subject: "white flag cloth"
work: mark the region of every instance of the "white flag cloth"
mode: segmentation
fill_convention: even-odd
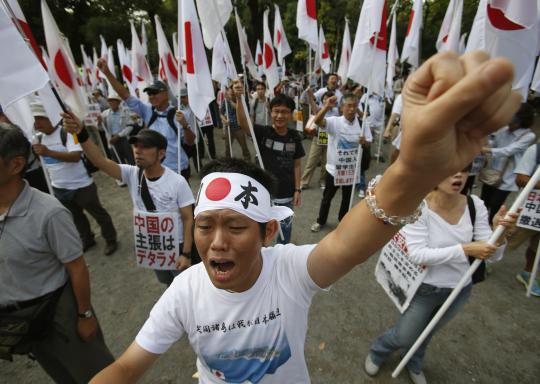
[[[536,92],[540,92],[540,60],[539,60],[536,67],[533,77],[531,85],[531,89]]]
[[[22,10],[19,5],[17,0],[4,0],[7,4],[13,15],[17,20],[17,22],[28,40],[30,42],[31,46],[41,63],[46,67],[41,51],[27,22]],[[10,12],[6,8],[6,14],[10,16]],[[0,1],[0,8],[5,6]]]
[[[268,21],[269,10],[265,10],[263,18],[263,32],[264,36],[263,47],[264,72],[266,76],[267,81],[270,94],[273,94],[275,88],[279,83],[279,77],[275,55],[273,45],[269,28]]]
[[[313,50],[317,50],[318,42],[317,17],[316,10],[316,0],[298,0],[297,8],[296,23],[299,32],[298,37],[308,43]]]
[[[137,82],[132,70],[130,61],[128,56],[124,45],[122,40],[118,38],[117,43],[117,50],[120,66],[121,71],[124,81],[127,85],[131,95],[136,97],[136,93],[135,91],[137,87]]]
[[[3,8],[0,8],[0,49],[5,55],[9,55],[9,59],[0,60],[0,104],[3,108],[7,108],[11,103],[15,102],[25,96],[42,88],[48,83],[49,79],[47,72],[36,56],[25,42],[8,15]]]
[[[83,68],[84,74],[83,79],[85,83],[88,87],[92,87],[93,85],[93,64],[89,57],[86,53],[83,44],[80,45],[81,51],[81,53],[83,61]]]
[[[100,74],[101,73],[97,65],[98,57],[97,52],[95,47],[93,47],[93,71],[94,69],[93,77],[94,83],[97,88],[102,83],[102,79],[103,79]]]
[[[423,15],[423,0],[413,0],[413,6],[410,15],[404,44],[401,56],[401,62],[407,62],[414,68],[418,68],[419,64],[420,45],[421,31]]]
[[[174,56],[178,61],[179,56],[178,43],[178,33],[176,32],[175,31],[172,35],[173,49]]]
[[[326,73],[330,73],[331,64],[331,60],[328,45],[325,38],[323,28],[320,24],[319,31],[319,39],[318,52],[318,56],[322,70]]]
[[[467,33],[465,33],[461,36],[459,46],[459,55],[463,55],[465,53],[466,49],[466,43]]]
[[[217,36],[228,21],[231,15],[233,8],[232,4],[230,0],[197,0],[197,8],[200,20],[201,27],[205,45],[208,49],[212,49],[212,48]]]
[[[194,0],[181,0],[183,33],[184,40],[183,44],[186,63],[186,80],[190,107],[193,111],[196,117],[200,120],[204,120],[209,103],[215,98],[214,91],[204,47],[202,35],[197,16]]]
[[[161,67],[168,82],[168,85],[174,93],[178,88],[179,80],[178,64],[173,54],[169,44],[162,28],[159,16],[155,15],[156,34],[157,38],[159,56]]]
[[[275,4],[274,29],[274,33],[273,38],[275,47],[277,51],[277,58],[279,65],[283,65],[284,61],[284,58],[292,52],[287,39],[283,25],[281,17],[279,8],[277,4]]]
[[[396,11],[392,15],[391,28],[392,28],[390,36],[388,51],[387,60],[386,84],[385,91],[386,98],[391,101],[394,97],[393,86],[393,82],[395,75],[395,69],[396,63],[399,57],[396,39]]]
[[[211,68],[212,79],[219,82],[223,87],[227,87],[230,81],[236,79],[237,75],[232,56],[228,43],[225,39],[223,34],[219,33],[213,46],[212,55],[212,70]]]
[[[30,107],[29,98],[31,96],[24,97],[12,103],[11,103],[9,107],[2,109],[11,122],[21,128],[21,129],[29,141],[31,141],[33,136],[33,132],[34,120]]]
[[[384,89],[387,42],[386,13],[386,0],[365,0],[362,6],[358,24],[349,68],[348,77],[368,88],[371,93],[383,94]]]
[[[346,18],[345,28],[344,30],[342,46],[340,60],[338,70],[337,72],[341,79],[342,84],[346,84],[348,77],[348,71],[350,63],[351,53],[351,42],[350,37],[349,22]]]
[[[59,87],[58,90],[64,100],[78,117],[83,117],[86,115],[86,98],[81,84],[78,83],[78,73],[72,64],[69,55],[66,51],[60,32],[49,8],[44,0],[42,0],[41,7],[43,23],[48,52],[51,62],[51,70],[55,75]]]
[[[145,81],[148,85],[152,83],[153,79],[148,63],[145,56],[145,50],[137,34],[133,21],[130,21],[131,31],[131,59],[133,71],[136,76],[137,76],[139,81]],[[143,28],[144,31],[144,25]]]
[[[243,67],[247,68],[251,76],[256,80],[260,81],[261,79],[259,74],[251,52],[245,31],[242,25],[236,9],[235,10],[235,18],[241,53]]]
[[[448,6],[436,43],[436,47],[439,52],[446,51],[452,51],[459,54],[459,49],[461,30],[461,25],[463,9],[463,0],[451,0]]]
[[[536,0],[520,1],[516,3],[524,9],[512,8],[514,22],[507,17],[504,10],[498,7],[501,3],[494,0],[481,0],[470,33],[467,46],[467,51],[481,49],[489,52],[492,57],[507,57],[514,65],[514,76],[513,89],[517,90],[526,98],[535,66],[535,59],[538,53],[539,34],[538,15],[538,4]],[[531,26],[529,15],[536,14],[536,23]],[[516,15],[522,15],[520,20]],[[518,25],[517,21],[523,23]]]
[[[256,64],[258,69],[259,77],[261,77],[264,73],[264,63],[260,40],[257,40],[256,52],[255,56]]]
[[[148,54],[148,41],[145,23],[144,20],[141,24],[141,37],[140,44],[141,42],[142,51],[145,56]]]

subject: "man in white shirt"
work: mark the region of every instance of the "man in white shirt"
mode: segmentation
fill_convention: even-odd
[[[339,155],[344,151],[352,153],[360,144],[364,145],[372,140],[369,127],[363,126],[365,135],[362,135],[361,128],[357,115],[358,103],[358,99],[356,95],[352,94],[345,94],[342,99],[342,116],[325,117],[328,111],[335,107],[337,100],[336,96],[328,98],[324,106],[317,114],[314,120],[314,124],[324,128],[328,135],[328,141],[325,186],[317,220],[311,227],[311,232],[318,232],[325,225],[327,220],[331,202],[338,189],[342,189],[342,199],[338,217],[339,222],[345,215],[349,211],[350,197],[354,180],[351,179],[351,183],[346,185],[336,185],[336,179],[339,175],[337,169],[344,165],[343,156]],[[356,154],[352,154],[353,157],[347,159],[349,164],[356,164]],[[354,170],[356,174],[360,175],[360,170]]]
[[[79,140],[86,155],[96,167],[115,179],[126,184],[132,199],[134,209],[147,212],[176,213],[178,217],[178,232],[181,253],[172,269],[168,270],[154,270],[159,281],[168,286],[172,283],[174,277],[191,265],[192,252],[193,242],[192,234],[193,220],[193,208],[194,198],[187,182],[183,176],[177,174],[161,164],[166,153],[167,141],[165,137],[158,132],[146,129],[140,131],[137,135],[130,138],[129,142],[133,147],[136,166],[116,163],[106,158],[92,141],[87,139],[88,134],[79,119],[72,114],[64,116],[64,125],[70,132],[79,134]]]
[[[424,196],[446,177],[462,169],[473,159],[485,135],[505,124],[518,107],[519,95],[511,92],[512,64],[502,59],[488,61],[487,54],[474,52],[462,58],[446,54],[434,56],[413,74],[406,90],[406,126],[415,125],[415,130],[404,139],[402,156],[390,167],[374,189],[374,207],[362,202],[354,207],[336,228],[316,245],[296,246],[292,244],[263,248],[273,240],[278,228],[278,222],[292,213],[288,208],[271,206],[271,181],[261,169],[236,159],[214,163],[202,180],[195,211],[195,240],[203,262],[177,277],[152,310],[149,318],[132,344],[117,361],[98,374],[90,383],[135,383],[166,350],[185,334],[198,356],[199,383],[310,383],[304,355],[304,348],[309,308],[314,294],[329,287],[389,241],[400,227],[391,224],[390,215],[411,222],[418,217],[418,207]],[[450,85],[436,100],[428,98],[435,78]],[[485,123],[468,133],[459,128],[473,117]],[[494,120],[488,118],[496,111],[501,112]]]
[[[55,195],[71,212],[83,244],[83,252],[96,244],[90,224],[83,211],[87,211],[96,221],[101,229],[101,234],[106,242],[104,254],[109,256],[117,250],[117,234],[110,215],[102,205],[99,199],[97,187],[81,159],[82,149],[80,145],[75,143],[72,135],[67,135],[60,125],[53,126],[42,104],[36,101],[31,104],[31,108],[35,123],[35,129],[44,134],[41,142],[32,146],[35,153],[43,158],[45,168],[49,174]]]
[[[106,135],[110,145],[114,147],[118,162],[125,164],[134,164],[133,154],[127,140],[133,129],[131,118],[129,111],[120,107],[122,100],[117,94],[111,93],[107,99],[110,107],[101,113],[100,123],[107,134]]]

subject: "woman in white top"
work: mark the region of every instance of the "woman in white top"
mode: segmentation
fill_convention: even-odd
[[[469,168],[445,179],[426,198],[426,203],[421,216],[416,223],[405,226],[402,231],[406,238],[410,258],[414,263],[427,266],[428,270],[421,285],[407,310],[400,317],[397,324],[375,340],[366,359],[365,366],[366,372],[372,376],[377,373],[381,364],[396,350],[406,350],[413,344],[468,269],[470,265],[468,256],[484,260],[487,258],[500,259],[505,248],[506,240],[503,235],[496,246],[486,243],[492,233],[488,220],[488,212],[482,200],[473,194],[470,201],[461,192],[467,179]],[[435,328],[408,363],[407,367],[411,380],[415,383],[426,383],[422,368],[426,347],[434,333],[454,317],[467,301],[471,291],[472,280],[463,290]],[[513,229],[517,215],[513,214],[511,220],[503,220],[506,213],[506,208],[502,206],[492,221],[494,226],[500,224]],[[472,203],[475,209],[469,209]]]

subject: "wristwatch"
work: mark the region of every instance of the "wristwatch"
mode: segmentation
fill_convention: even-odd
[[[78,313],[78,318],[82,319],[86,319],[91,318],[94,316],[93,310],[91,308],[83,313]]]
[[[295,192],[301,193],[302,191],[302,190],[297,188],[296,190],[295,188]]]

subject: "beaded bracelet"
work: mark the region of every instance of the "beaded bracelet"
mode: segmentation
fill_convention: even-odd
[[[395,226],[400,226],[400,227],[416,222],[420,216],[425,203],[423,200],[420,205],[411,215],[402,217],[396,216],[391,216],[387,215],[385,211],[377,206],[377,202],[375,194],[375,187],[379,182],[382,177],[381,175],[378,175],[369,182],[367,190],[367,195],[365,199],[367,205],[372,215],[384,223],[385,225],[388,224]]]

